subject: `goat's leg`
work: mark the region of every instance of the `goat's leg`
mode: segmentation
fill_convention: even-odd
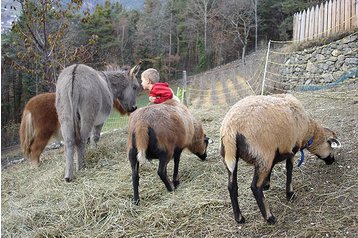
[[[134,194],[134,201],[135,205],[139,205],[139,163],[137,160],[137,149],[132,147],[129,152],[128,155],[129,160],[131,165],[132,173],[132,182]]]
[[[242,215],[239,207],[238,200],[238,194],[237,175],[237,162],[236,160],[234,170],[231,174],[230,170],[228,170],[228,188],[230,195],[231,202],[234,214],[235,220],[239,223],[243,223],[245,222],[245,218]]]
[[[263,184],[264,182],[267,178],[269,174],[270,170],[261,169],[260,167],[256,166],[255,168],[255,172],[251,186],[251,189],[254,195],[261,213],[264,218],[266,219],[269,224],[274,224],[276,223],[276,219],[270,210],[268,202],[267,202],[263,193]]]
[[[286,178],[287,176],[286,185],[286,197],[289,201],[293,199],[294,199],[295,195],[294,190],[293,192],[292,180],[293,162],[294,157],[292,155],[292,157],[287,159],[286,162]]]
[[[180,183],[178,175],[179,165],[180,160],[180,156],[182,152],[182,150],[180,149],[176,149],[174,152],[173,159],[174,157],[174,165],[173,180],[174,188],[177,188],[178,187]]]
[[[168,156],[162,156],[164,157],[160,157],[159,160],[158,174],[161,179],[165,185],[168,191],[173,191],[173,186],[171,182],[169,180],[167,174],[167,161],[169,161],[170,160],[166,157]],[[171,158],[172,156],[168,157]]]

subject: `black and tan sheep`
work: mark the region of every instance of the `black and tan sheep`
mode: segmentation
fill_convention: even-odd
[[[302,105],[294,96],[287,94],[267,96],[250,96],[243,99],[236,103],[228,112],[223,120],[220,131],[221,137],[221,145],[220,152],[229,174],[228,186],[235,219],[239,223],[246,222],[240,211],[238,203],[237,168],[238,159],[240,158],[250,164],[254,165],[255,171],[251,186],[251,188],[263,217],[271,224],[276,223],[276,218],[272,213],[262,191],[269,188],[271,171],[274,165],[279,162],[286,160],[287,179],[286,184],[286,191],[287,199],[292,199],[294,195],[292,184],[292,172],[294,155],[300,150],[306,149],[319,158],[325,161],[326,164],[332,164],[334,160],[333,147],[340,147],[340,143],[337,139],[336,134],[327,128],[324,128],[307,114]]]
[[[210,139],[206,137],[200,121],[195,119],[184,105],[173,100],[169,100],[163,103],[151,105],[137,110],[131,114],[129,124],[129,134],[127,147],[128,157],[131,164],[134,195],[134,203],[139,204],[139,194],[138,190],[139,182],[139,165],[143,163],[148,159],[159,159],[159,163],[158,174],[165,185],[168,191],[173,191],[179,184],[178,172],[180,156],[185,147],[204,161],[207,156],[207,146]],[[167,176],[167,164],[174,157],[174,163],[173,182],[170,182]]]

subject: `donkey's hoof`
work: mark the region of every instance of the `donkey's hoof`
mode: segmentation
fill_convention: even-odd
[[[270,225],[272,225],[276,223],[277,221],[275,217],[273,216],[272,216],[268,218],[267,221]]]

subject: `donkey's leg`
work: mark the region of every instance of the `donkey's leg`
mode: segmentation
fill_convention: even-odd
[[[84,160],[85,152],[85,146],[88,139],[91,133],[92,128],[92,124],[90,123],[86,123],[83,119],[81,122],[80,135],[80,139],[77,144],[77,170],[81,170],[85,168],[85,158]]]
[[[96,146],[100,138],[100,134],[103,127],[104,123],[93,127],[92,133],[91,140]]]
[[[65,179],[68,183],[69,182],[73,180],[73,161],[75,142],[75,137],[74,133],[73,124],[72,124],[68,122],[64,121],[62,122],[61,123],[61,129],[64,141],[65,155],[66,160]]]

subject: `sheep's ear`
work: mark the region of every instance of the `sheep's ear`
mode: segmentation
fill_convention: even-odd
[[[340,141],[334,138],[329,138],[328,141],[328,143],[330,143],[331,148],[340,148],[341,146],[341,145]]]
[[[213,140],[211,138],[205,137],[204,141],[208,143],[208,144],[212,144],[213,142]]]

